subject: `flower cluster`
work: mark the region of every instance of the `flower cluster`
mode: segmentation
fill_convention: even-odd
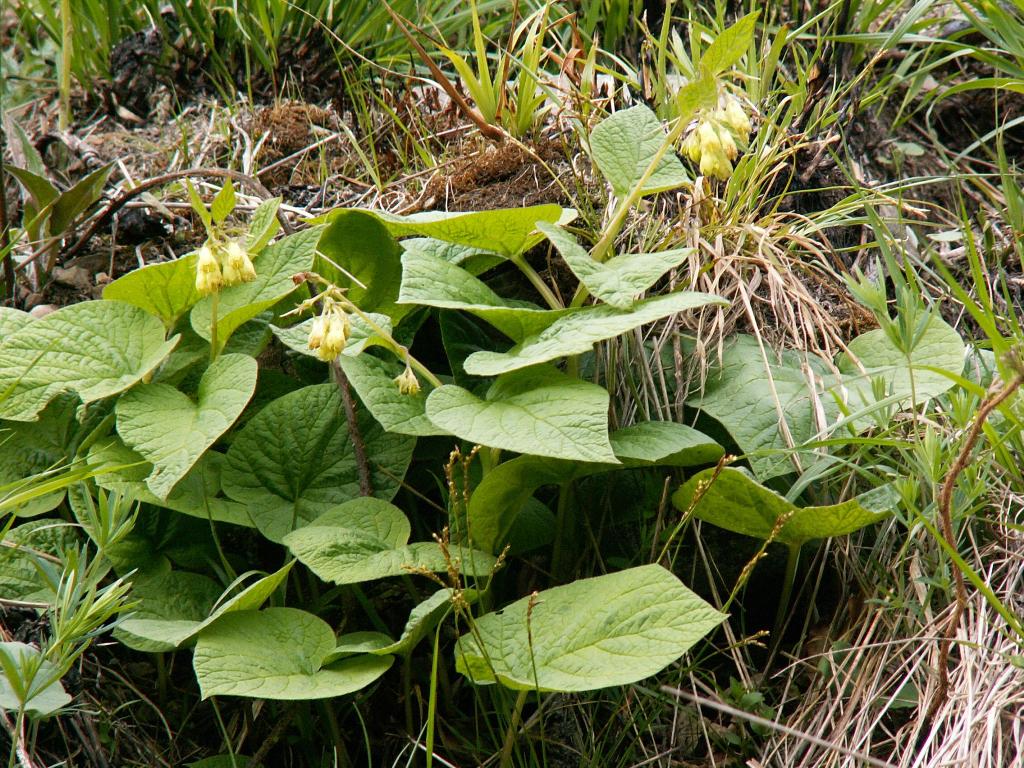
[[[411,367],[407,364],[402,374],[398,375],[394,380],[398,387],[400,394],[405,395],[415,395],[420,391],[421,387],[417,378]]]
[[[314,318],[307,344],[309,349],[314,350],[318,358],[326,362],[334,361],[344,348],[349,336],[351,328],[350,320],[342,305],[336,300],[328,296],[323,298],[321,313]]]
[[[699,164],[700,171],[703,175],[725,180],[732,174],[732,163],[738,155],[738,144],[745,144],[751,131],[751,122],[738,99],[731,95],[726,95],[715,110],[701,114],[696,129],[691,131],[683,143],[682,150],[692,161]]]
[[[245,282],[250,282],[256,279],[256,273],[249,254],[237,240],[231,240],[224,246],[212,240],[208,240],[199,250],[196,271],[196,289],[200,294],[205,295],[218,291],[222,288]]]

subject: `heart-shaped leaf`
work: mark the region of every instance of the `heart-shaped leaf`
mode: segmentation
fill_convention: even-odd
[[[616,112],[597,125],[590,136],[592,157],[618,198],[624,198],[636,186],[667,138],[662,123],[651,109],[643,105]],[[680,187],[692,181],[674,152],[668,150],[642,188],[642,194],[647,195]]]
[[[378,499],[364,498],[355,499],[319,516],[311,523],[288,534],[283,540],[298,560],[308,567],[322,579],[340,584],[347,584],[406,574],[412,569],[424,569],[428,571],[445,571],[449,565],[436,542],[407,543],[410,532],[408,520],[403,513],[392,505]],[[479,576],[489,574],[496,560],[488,554],[452,545],[451,555],[458,560],[462,574]]]
[[[217,316],[217,344],[222,349],[237,328],[277,303],[297,288],[292,279],[294,275],[312,269],[318,241],[322,230],[318,227],[311,227],[279,240],[264,249],[254,261],[257,276],[256,280],[226,288],[219,294]],[[214,298],[207,295],[193,307],[190,317],[192,328],[204,339],[211,341],[211,316]]]
[[[156,368],[174,347],[177,337],[165,341],[165,330],[160,320],[135,306],[121,302],[107,301],[87,301],[65,307],[22,327],[4,338],[0,345],[0,392],[5,395],[0,403],[0,417],[18,421],[33,421],[47,403],[62,392],[74,392],[86,404],[123,392]]]
[[[469,391],[454,385],[445,385],[433,391],[427,399],[427,417],[436,425],[470,442],[522,453],[574,460],[617,463],[608,440],[608,392],[602,387],[570,377],[550,367],[537,367],[498,377],[482,400]]]
[[[204,453],[238,418],[255,391],[258,365],[252,357],[229,353],[220,357],[210,365],[200,380],[196,402],[175,388],[165,384],[144,384],[124,394],[119,400],[116,407],[118,432],[128,446],[134,449],[154,466],[147,481],[148,487],[159,499],[165,499],[174,487],[189,471]]]
[[[0,307],[0,343],[11,334],[33,322],[35,318],[29,313],[9,307]]]
[[[897,507],[898,497],[891,485],[882,486],[848,501],[833,505],[798,507],[774,491],[761,485],[743,468],[726,467],[720,470],[718,477],[711,481],[716,470],[710,469],[697,474],[673,494],[672,501],[683,512],[690,510],[698,485],[711,482],[692,511],[696,517],[732,532],[767,540],[781,515],[791,515],[774,540],[790,546],[799,546],[812,539],[845,535],[883,519]]]
[[[466,372],[474,375],[491,376],[562,358],[591,351],[594,343],[613,338],[640,326],[657,321],[681,312],[713,304],[727,304],[722,298],[699,292],[681,291],[655,297],[635,303],[631,310],[620,310],[606,304],[573,310],[557,319],[536,335],[528,337],[505,353],[477,352],[467,358],[464,365]]]
[[[103,299],[108,300],[117,300],[135,305],[161,319],[168,330],[173,329],[179,318],[193,306],[201,297],[195,286],[197,254],[194,253],[175,260],[148,265],[130,272],[110,283],[103,290]]]
[[[401,636],[397,641],[370,652],[377,654],[409,655],[416,646],[451,610],[452,600],[452,589],[442,588],[412,609]],[[480,594],[475,589],[466,589],[461,591],[461,598],[468,604],[474,604]]]
[[[322,384],[303,388],[274,400],[249,421],[236,435],[228,452],[222,479],[223,488],[228,498],[246,504],[250,515],[263,534],[274,541],[280,541],[288,532],[336,506],[360,495],[358,470],[341,396],[334,384]],[[374,496],[388,500],[395,494],[409,464],[415,438],[388,433],[367,413],[359,411],[358,424],[369,465]]]
[[[331,698],[355,692],[371,684],[390,667],[394,657],[370,655],[352,657],[324,666],[323,662],[335,648],[335,637],[329,625],[312,614],[294,608],[270,608],[263,611],[238,611],[223,616],[199,633],[193,662],[203,699],[217,694],[279,700],[302,700]]]
[[[622,254],[602,263],[594,260],[569,232],[555,226],[538,221],[537,227],[550,240],[566,263],[591,294],[618,309],[628,309],[632,307],[637,296],[647,291],[668,271],[678,266],[693,252],[693,248],[682,248],[652,253]]]
[[[671,572],[655,564],[557,586],[517,601],[499,611],[476,618],[473,632],[459,637],[456,659],[457,669],[477,684],[498,682],[517,690],[584,691],[632,683],[655,674],[673,662],[726,618],[685,587]]]
[[[506,300],[497,295],[492,289],[460,267],[428,253],[405,253],[402,258],[403,274],[399,303],[415,304],[447,309],[459,309],[470,312],[492,325],[511,339],[520,340],[540,332],[571,310],[546,310],[525,302]]]

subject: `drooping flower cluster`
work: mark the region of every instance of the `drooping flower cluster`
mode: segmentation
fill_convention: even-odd
[[[336,359],[343,349],[349,337],[351,326],[349,318],[342,305],[333,298],[326,296],[323,300],[321,313],[314,318],[307,344],[309,349],[314,350],[318,358],[326,362],[330,362]]]
[[[698,119],[697,127],[689,133],[682,145],[682,149],[689,159],[699,164],[701,174],[724,180],[728,179],[733,169],[732,163],[738,156],[738,145],[745,145],[751,130],[751,122],[739,100],[734,96],[727,94],[720,100],[717,109],[702,112]]]
[[[421,386],[415,374],[410,366],[406,365],[403,373],[396,377],[394,380],[398,387],[400,394],[405,395],[415,395],[420,391]]]
[[[250,282],[256,279],[256,272],[249,254],[237,240],[230,240],[225,246],[212,240],[208,240],[198,251],[196,271],[196,289],[200,294],[205,295],[218,291],[222,288],[245,282]]]

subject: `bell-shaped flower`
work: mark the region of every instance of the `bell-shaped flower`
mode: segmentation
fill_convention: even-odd
[[[196,289],[200,294],[205,295],[218,291],[222,286],[224,281],[219,262],[210,246],[205,244],[199,249],[196,270]]]

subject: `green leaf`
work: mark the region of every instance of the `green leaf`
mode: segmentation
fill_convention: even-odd
[[[27,486],[68,459],[68,452],[74,432],[75,398],[64,396],[53,400],[39,415],[35,422],[0,421],[0,486],[8,486],[23,480]],[[62,502],[65,494],[64,489],[59,489],[51,493],[35,498],[14,510],[19,517],[29,517],[52,510]]]
[[[421,380],[422,389],[414,394],[401,394],[394,378],[402,372],[404,366],[396,361],[387,361],[366,354],[355,357],[342,355],[337,361],[362,402],[386,431],[415,436],[445,435],[450,433],[432,423],[425,414],[427,396],[431,390],[428,382]]]
[[[221,483],[227,496],[246,505],[250,515],[263,534],[273,541],[280,541],[288,532],[336,506],[360,495],[358,471],[341,397],[335,384],[324,384],[304,388],[278,398],[263,409],[238,432],[228,452]],[[406,436],[387,433],[367,412],[359,411],[358,424],[369,462],[374,496],[387,500],[395,494],[408,466],[415,440]]]
[[[702,56],[700,63],[711,75],[717,75],[734,66],[749,49],[753,41],[756,20],[760,12],[755,11],[744,16],[731,26],[719,34]]]
[[[499,611],[476,618],[473,632],[459,638],[456,655],[456,668],[478,685],[498,682],[512,689],[573,692],[591,690],[633,683],[662,671],[726,618],[685,587],[671,572],[655,564],[557,586],[517,601]]]
[[[277,700],[304,700],[336,697],[355,692],[371,684],[390,667],[394,657],[367,655],[350,657],[324,667],[323,662],[335,648],[335,638],[330,626],[313,614],[291,608],[270,608],[263,611],[242,611],[225,615],[201,632],[196,645],[193,663],[203,699],[216,695],[228,695]]]
[[[452,589],[442,588],[414,607],[410,614],[400,638],[391,644],[369,652],[376,654],[391,654],[408,656],[416,646],[451,610]],[[461,597],[469,604],[475,603],[479,596],[477,590],[467,589],[462,591]]]
[[[240,284],[224,289],[220,294],[218,310],[218,343],[222,350],[234,331],[240,326],[271,307],[297,288],[292,279],[294,274],[311,270],[321,229],[312,227],[279,240],[266,248],[253,262],[258,276],[255,281]],[[193,329],[206,340],[211,340],[210,326],[213,296],[206,296],[193,307],[190,318]]]
[[[623,254],[602,263],[595,261],[569,232],[538,221],[538,228],[550,240],[569,267],[590,293],[616,308],[625,309],[632,307],[636,296],[647,291],[668,271],[680,265],[694,251],[691,247],[653,253]]]
[[[415,304],[440,308],[465,310],[485,320],[507,336],[515,340],[521,340],[546,328],[571,310],[545,310],[526,302],[506,300],[497,295],[483,282],[456,265],[425,252],[405,253],[402,258],[403,274],[398,303]]]
[[[4,164],[4,170],[14,176],[29,194],[37,210],[41,210],[55,201],[59,196],[60,192],[46,177],[32,171]]]
[[[139,603],[114,632],[115,638],[128,647],[141,652],[156,653],[174,650],[191,635],[202,621],[206,619],[221,593],[221,588],[212,580],[200,574],[178,571],[169,571],[158,573],[137,575],[134,580],[131,597]]]
[[[48,661],[40,659],[41,651],[30,645],[19,642],[0,642],[0,709],[12,711],[23,709],[32,715],[45,717],[69,705],[73,698],[63,689],[57,667]],[[37,670],[30,680],[23,680],[19,672],[33,667]]]
[[[196,402],[173,387],[163,384],[144,384],[124,394],[116,405],[118,431],[125,443],[144,457],[154,468],[147,481],[150,490],[160,499],[165,499],[174,487],[190,470],[204,453],[239,417],[255,391],[258,365],[254,359],[245,355],[227,354],[219,357],[204,373],[199,384]]]
[[[55,588],[61,577],[61,566],[42,555],[49,555],[62,561],[66,552],[76,546],[78,539],[73,528],[68,524],[51,520],[33,520],[13,528],[5,534],[0,552],[0,597],[7,600],[22,600],[32,602],[52,602],[55,597]]]
[[[685,467],[717,462],[725,452],[722,446],[704,434],[683,424],[663,421],[647,421],[617,430],[611,434],[610,441],[617,458],[626,466],[672,466]]]
[[[113,168],[113,164],[109,164],[92,172],[78,182],[72,187],[63,193],[53,202],[50,223],[50,231],[56,235],[65,235],[70,234],[68,230],[80,214],[101,198],[103,188]]]
[[[908,402],[913,392],[919,401],[940,395],[954,385],[951,379],[930,369],[937,368],[959,374],[963,368],[966,348],[956,332],[936,315],[930,319],[909,359],[880,330],[863,334],[847,346],[867,369],[862,373],[845,354],[838,360],[838,377],[828,363],[815,355],[785,350],[781,354],[766,346],[764,353],[755,337],[737,334],[725,347],[721,367],[709,375],[703,395],[690,397],[687,401],[721,423],[746,455],[756,476],[762,481],[796,471],[787,453],[788,445],[779,424],[783,413],[794,446],[829,437],[840,414],[836,399],[844,400],[855,414],[870,409],[877,402],[871,379],[883,380],[890,406]],[[857,431],[875,423],[862,414],[851,421]]]
[[[236,202],[236,197],[232,182],[229,178],[215,196],[211,204],[210,211],[213,222],[218,225],[222,224],[230,213],[234,210]]]
[[[146,481],[154,468],[142,456],[126,446],[118,438],[96,444],[89,453],[88,462],[97,470],[96,484],[105,489],[118,492],[142,502],[169,509],[193,517],[249,527],[254,527],[244,505],[218,496],[221,490],[221,475],[225,459],[224,455],[213,451],[207,451],[165,499],[160,499],[150,491]]]
[[[337,644],[333,651],[325,657],[323,664],[328,665],[340,659],[357,654],[370,653],[377,653],[381,649],[393,644],[393,640],[387,635],[374,631],[362,631],[345,634],[337,638]]]
[[[365,497],[352,500],[317,517],[313,522],[286,535],[283,540],[298,560],[324,580],[340,584],[348,584],[407,574],[413,568],[431,571],[445,571],[448,565],[437,542],[407,543],[410,531],[408,520],[401,511],[384,501]],[[453,546],[452,554],[460,563],[462,573],[479,576],[489,574],[496,560],[488,554]]]
[[[258,254],[270,241],[276,235],[280,228],[280,222],[277,216],[278,209],[282,201],[282,197],[275,197],[264,201],[253,211],[249,223],[249,231],[246,241],[246,250],[251,254]]]
[[[432,238],[409,238],[402,240],[401,245],[404,252],[435,257],[462,267],[472,275],[477,276],[505,261],[504,257],[492,250],[455,244]]]
[[[334,214],[329,225],[324,229],[318,245],[324,263],[318,264],[317,271],[334,284],[346,290],[346,297],[365,312],[376,311],[389,314],[393,311],[401,278],[401,248],[377,216],[361,210],[341,210]]]
[[[257,610],[283,582],[292,567],[293,560],[277,571],[258,580],[211,611],[223,597],[219,587],[207,578],[196,574],[170,571],[151,576],[137,576],[132,593],[133,598],[140,600],[140,604],[130,617],[119,624],[114,636],[130,648],[145,652],[163,652],[179,648],[194,640],[198,633],[227,613]]]
[[[207,232],[211,233],[213,227],[213,223],[210,211],[203,202],[202,199],[190,181],[186,180],[185,184],[189,195],[191,205],[193,210],[200,218]]]
[[[650,108],[642,105],[616,112],[597,125],[590,136],[591,152],[594,161],[611,186],[617,197],[625,198],[637,184],[667,139],[662,123]],[[692,181],[674,152],[668,150],[644,185],[642,195],[648,195],[680,187]]]
[[[587,307],[575,310],[556,320],[541,332],[526,338],[506,353],[479,352],[467,357],[464,367],[468,374],[490,376],[509,372],[568,356],[590,352],[594,343],[613,338],[640,326],[660,320],[678,313],[712,304],[726,305],[726,301],[718,297],[699,292],[681,291],[636,302],[631,310],[621,310],[605,305]]]
[[[153,370],[172,350],[178,338],[164,340],[165,329],[159,320],[139,308],[122,302],[106,301],[87,301],[65,307],[27,325],[6,337],[0,344],[0,393],[7,393],[0,404],[0,417],[18,421],[32,421],[53,397],[63,392],[74,392],[86,404],[117,394],[129,388]]]
[[[470,442],[521,453],[575,460],[617,463],[608,440],[608,393],[603,387],[578,380],[545,365],[497,377],[482,400],[472,393],[456,385],[445,385],[433,391],[427,399],[427,416],[434,424]]]
[[[374,212],[396,238],[405,235],[420,235],[459,245],[497,253],[507,258],[515,257],[537,244],[543,238],[536,230],[536,221],[567,223],[576,217],[576,211],[551,204],[546,204],[521,208],[499,209],[467,213],[427,212],[403,216],[378,212]]]
[[[689,510],[699,483],[711,483],[694,508],[695,516],[721,528],[752,537],[767,539],[781,515],[792,515],[776,536],[775,541],[791,546],[799,546],[809,540],[845,535],[883,519],[897,507],[899,497],[891,486],[883,486],[840,504],[799,508],[774,491],[761,485],[743,468],[725,467],[714,481],[710,482],[716,470],[712,468],[697,474],[673,494],[673,504],[682,511]]]
[[[7,336],[28,325],[36,319],[27,312],[8,307],[0,307],[0,342],[2,342]]]
[[[107,285],[103,290],[103,299],[122,301],[139,307],[161,319],[168,330],[173,329],[181,316],[190,309],[201,297],[195,287],[197,254],[193,253],[172,261],[148,265],[130,272]]]

